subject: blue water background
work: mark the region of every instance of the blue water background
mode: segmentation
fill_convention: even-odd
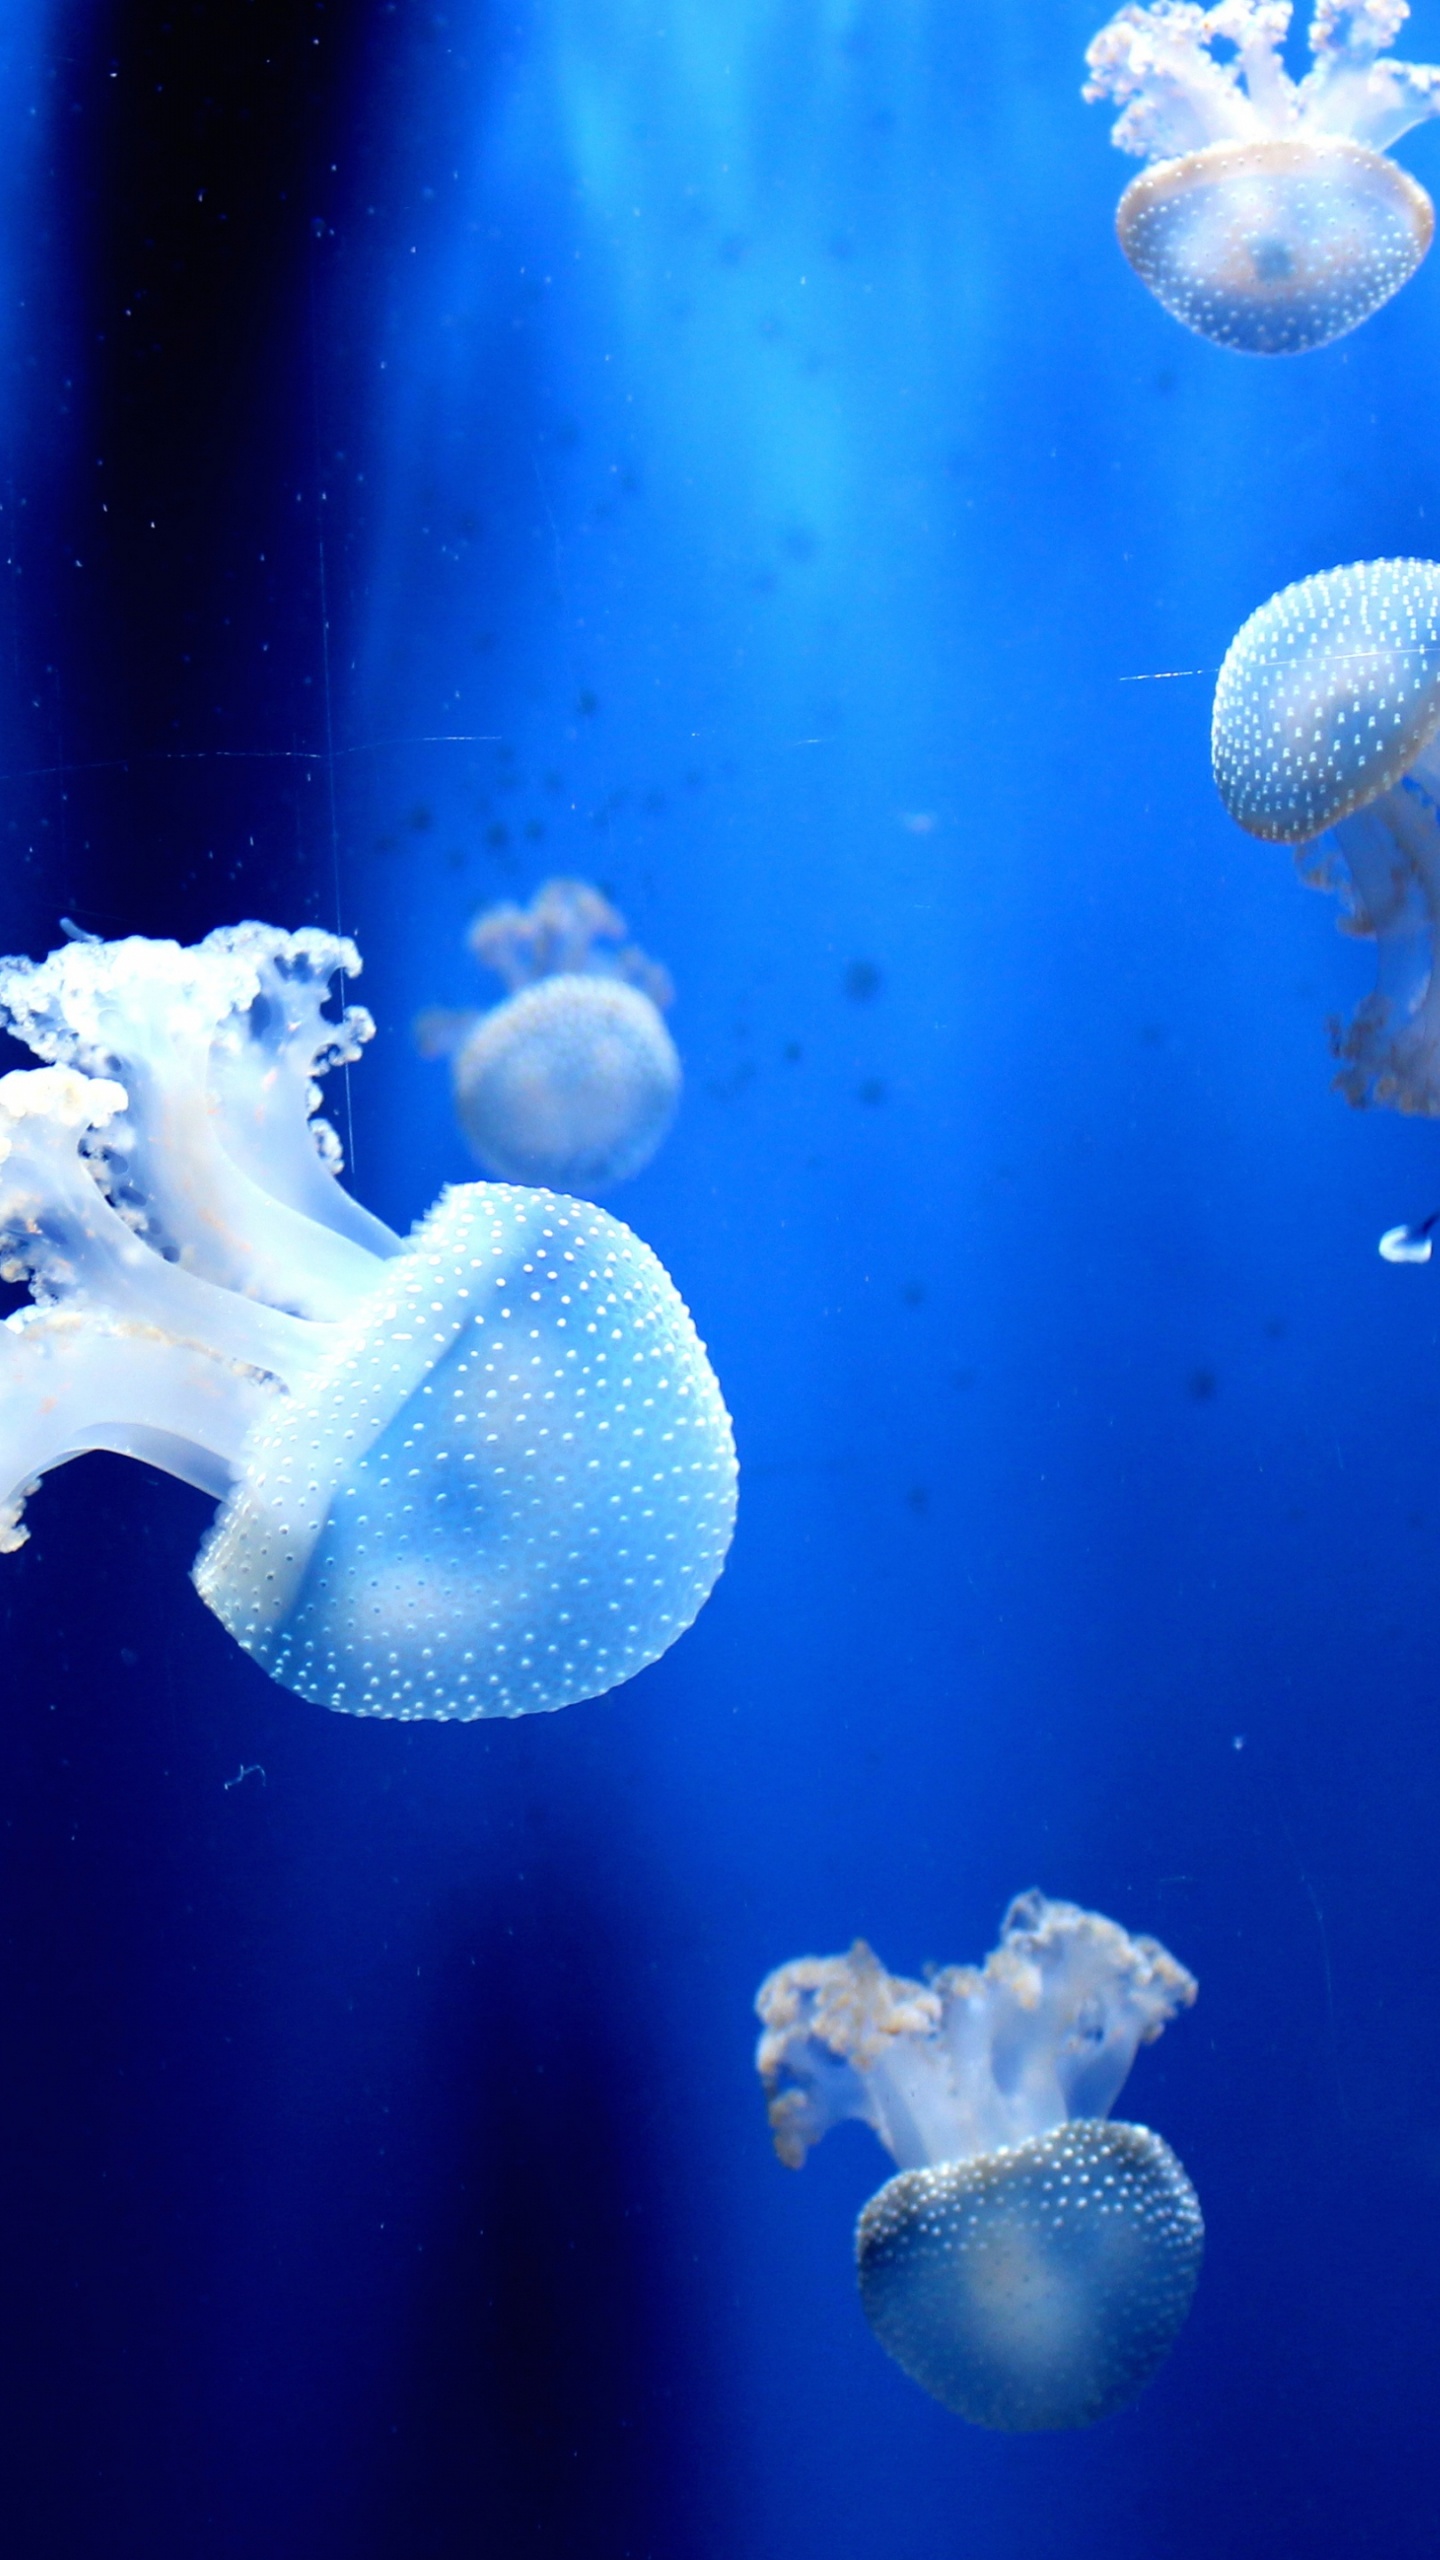
[[[1349,341],[1300,363],[1247,364],[1179,331],[1125,269],[1110,230],[1126,168],[1077,94],[1092,9],[555,0],[534,10],[295,12],[278,68],[234,14],[187,25],[73,13],[34,76],[56,243],[7,485],[30,509],[10,559],[10,942],[45,949],[64,910],[98,931],[194,934],[246,912],[354,930],[380,1032],[335,1109],[364,1200],[403,1226],[466,1169],[441,1073],[413,1053],[414,1012],[475,997],[462,931],[477,905],[563,870],[600,880],[674,976],[688,1093],[666,1152],[613,1202],[670,1266],[712,1348],[741,1442],[742,1525],[716,1598],[672,1655],[610,1699],[494,1731],[353,1725],[277,1691],[229,1645],[184,1581],[208,1506],[149,1472],[97,1458],[47,1483],[3,1580],[4,2319],[0,2530],[10,2551],[143,2560],[570,2560],[1156,2560],[1428,2560],[1440,2531],[1433,2428],[1440,2065],[1428,1929],[1436,1810],[1437,1279],[1380,1264],[1378,1232],[1440,1201],[1435,1135],[1333,1096],[1324,1027],[1368,982],[1332,908],[1224,819],[1207,774],[1211,677],[1238,621],[1284,580],[1349,559],[1437,550],[1440,264]],[[884,2360],[857,2308],[849,2230],[887,2163],[858,2127],[788,2174],[771,2155],[751,2063],[754,1987],[776,1961],[868,1937],[895,1968],[981,1956],[1013,1891],[1034,1882],[1158,1933],[1201,1978],[1200,2006],[1139,2059],[1120,2109],[1165,2133],[1200,2189],[1210,2240],[1197,2306],[1168,2366],[1133,2411],[1078,2438],[1004,2440],[964,2429]],[[166,79],[210,101],[150,159]],[[1405,51],[1440,56],[1440,0],[1418,0]],[[1440,184],[1440,140],[1422,131],[1399,156]],[[226,79],[278,156],[257,161]]]

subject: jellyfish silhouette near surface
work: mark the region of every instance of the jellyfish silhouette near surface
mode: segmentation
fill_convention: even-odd
[[[1440,564],[1388,559],[1317,574],[1279,592],[1248,619],[1226,653],[1217,683],[1212,722],[1212,757],[1217,786],[1230,814],[1255,837],[1295,846],[1302,879],[1343,896],[1347,930],[1376,943],[1377,984],[1348,1025],[1331,1025],[1340,1089],[1355,1106],[1378,1104],[1425,1116],[1440,1116],[1440,986],[1435,965],[1440,918]]]
[[[551,880],[527,908],[507,903],[484,912],[470,928],[469,948],[512,989],[507,999],[486,1013],[424,1014],[416,1029],[423,1050],[450,1058],[457,1116],[476,1160],[488,1171],[514,1181],[545,1183],[589,1193],[630,1177],[651,1160],[673,1122],[680,1095],[682,1066],[660,1010],[674,999],[668,974],[625,939],[625,920],[595,889],[580,881]]]
[[[1087,100],[1112,99],[1124,108],[1111,135],[1118,147],[1152,163],[1125,191],[1116,218],[1121,247],[1142,280],[1173,315],[1203,336],[1244,353],[1295,354],[1327,344],[1360,324],[1407,281],[1429,249],[1435,217],[1426,191],[1387,156],[1387,145],[1440,110],[1440,69],[1397,61],[1383,53],[1410,12],[1404,0],[1316,0],[1309,34],[1314,66],[1298,84],[1288,77],[1280,55],[1291,16],[1288,0],[1222,0],[1208,9],[1180,0],[1121,7],[1087,50]]]
[[[1114,1922],[1031,1891],[1011,1903],[998,1945],[981,1968],[946,1968],[924,1984],[889,1976],[862,1941],[843,1957],[798,1959],[769,1976],[757,1997],[763,2028],[756,2056],[779,2157],[796,2168],[829,2127],[853,2116],[870,2125],[900,2169],[861,2211],[855,2238],[862,2307],[883,2347],[932,2395],[970,2422],[1007,2432],[1081,2428],[1125,2405],[1145,2386],[1171,2347],[1193,2297],[1204,2238],[1199,2203],[1180,2163],[1159,2136],[1139,2125],[1105,2121],[1139,2047],[1196,1997],[1195,1981],[1153,1938],[1132,1938]]]
[[[36,1301],[0,1326],[0,1550],[22,1543],[24,1501],[47,1470],[95,1447],[147,1459],[222,1499],[194,1572],[200,1594],[234,1637],[280,1683],[338,1710],[403,1718],[508,1715],[559,1707],[609,1690],[657,1658],[694,1620],[721,1571],[733,1524],[736,1463],[724,1401],[684,1305],[653,1253],[603,1210],[544,1190],[480,1183],[449,1189],[406,1241],[360,1207],[339,1183],[340,1147],[316,1112],[319,1075],[356,1057],[373,1026],[359,1008],[325,1018],[329,981],[360,966],[353,946],[328,934],[242,924],[190,948],[147,940],[71,944],[42,962],[0,961],[0,1019],[47,1064],[0,1077],[0,1268]]]

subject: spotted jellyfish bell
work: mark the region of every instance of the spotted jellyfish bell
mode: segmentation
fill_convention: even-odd
[[[1293,846],[1306,884],[1339,893],[1346,905],[1345,930],[1376,943],[1377,982],[1348,1025],[1331,1025],[1338,1088],[1357,1108],[1377,1104],[1424,1116],[1440,1116],[1440,986],[1435,965],[1440,898],[1440,564],[1389,559],[1316,574],[1281,591],[1250,617],[1232,642],[1219,672],[1212,718],[1212,762],[1218,789],[1231,816],[1253,836]]]
[[[843,1957],[798,1959],[769,1976],[756,2001],[763,2029],[756,2055],[779,2157],[795,2168],[829,2127],[852,2116],[869,2124],[900,2169],[863,2208],[855,2234],[861,2304],[881,2344],[933,2397],[972,2423],[1007,2432],[1070,2429],[1090,2424],[1133,2400],[1168,2354],[1192,2300],[1204,2240],[1200,2207],[1182,2166],[1160,2137],[1143,2126],[1105,2121],[1138,2049],[1197,1996],[1194,1980],[1153,1938],[1133,1938],[1110,1920],[1031,1891],[1011,1903],[998,1945],[981,1968],[947,1968],[925,1984],[889,1976],[863,1941]]]
[[[470,927],[469,948],[512,992],[486,1013],[426,1013],[415,1026],[424,1053],[450,1057],[457,1118],[476,1161],[492,1175],[591,1194],[637,1174],[654,1156],[674,1120],[683,1081],[680,1060],[662,1015],[674,992],[667,972],[625,939],[625,920],[592,886],[579,880],[546,881],[528,908],[506,903],[481,913]]]
[[[356,1058],[372,1027],[357,1007],[333,1021],[323,1011],[331,978],[359,970],[352,944],[250,924],[214,933],[191,950],[166,942],[73,943],[41,962],[0,961],[0,1020],[47,1063],[0,1077],[0,1271],[29,1282],[35,1303],[0,1323],[0,1552],[23,1543],[25,1501],[51,1468],[96,1447],[145,1459],[220,1498],[221,1510],[194,1568],[200,1596],[274,1679],[311,1700],[359,1715],[469,1718],[553,1709],[613,1688],[659,1657],[692,1623],[721,1572],[735,1514],[735,1454],[719,1386],[674,1284],[639,1238],[602,1210],[537,1189],[479,1183],[449,1189],[407,1240],[393,1234],[342,1189],[336,1135],[315,1119],[319,1074]]]
[[[1291,15],[1289,0],[1221,0],[1208,10],[1185,0],[1128,1],[1089,46],[1087,100],[1112,99],[1124,108],[1111,133],[1116,146],[1151,163],[1125,190],[1116,216],[1120,246],[1142,280],[1176,319],[1218,344],[1256,355],[1293,354],[1326,345],[1357,326],[1407,282],[1430,247],[1435,215],[1426,191],[1386,155],[1388,145],[1440,109],[1440,69],[1393,60],[1383,52],[1409,14],[1406,0],[1316,0],[1309,34],[1314,67],[1297,84],[1284,71],[1281,52]],[[1230,59],[1217,59],[1216,45],[1234,48]]]

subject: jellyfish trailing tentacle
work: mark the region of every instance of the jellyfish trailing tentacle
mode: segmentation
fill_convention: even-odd
[[[450,1059],[457,1119],[475,1158],[486,1171],[512,1181],[547,1183],[591,1195],[639,1172],[661,1146],[679,1106],[681,1063],[662,1015],[675,993],[667,971],[626,938],[625,920],[597,889],[579,880],[555,879],[545,883],[527,908],[508,902],[481,913],[469,928],[469,949],[511,992],[489,1012],[426,1013],[415,1026],[422,1052]]]
[[[1127,0],[1088,47],[1085,98],[1120,104],[1113,143],[1150,164],[1124,191],[1116,218],[1120,245],[1138,275],[1167,310],[1199,334],[1242,353],[1295,354],[1328,344],[1357,326],[1407,282],[1431,246],[1435,213],[1426,190],[1387,156],[1389,144],[1440,110],[1440,68],[1397,61],[1384,53],[1409,13],[1405,0],[1316,0],[1309,33],[1314,67],[1297,83],[1285,71],[1281,52],[1292,14],[1287,0],[1222,0],[1208,9],[1187,0]]]
[[[371,1026],[359,1009],[326,1015],[331,978],[359,970],[354,947],[334,937],[245,924],[186,949],[169,942],[71,943],[42,962],[0,961],[0,1018],[47,1063],[0,1077],[0,1271],[34,1300],[0,1325],[0,1552],[22,1543],[27,1495],[51,1468],[97,1447],[149,1460],[222,1500],[194,1571],[199,1592],[237,1641],[277,1679],[306,1697],[358,1714],[447,1717],[521,1714],[600,1694],[657,1658],[691,1623],[720,1573],[733,1524],[735,1468],[728,1416],[689,1315],[654,1255],[606,1212],[539,1190],[478,1183],[448,1191],[406,1241],[343,1192],[336,1135],[316,1118],[321,1074],[356,1055]]]
[[[900,2171],[863,2208],[855,2236],[861,2303],[882,2346],[930,2393],[970,2422],[1012,2432],[1084,2426],[1133,2399],[1167,2355],[1192,2300],[1204,2237],[1199,2205],[1179,2160],[1148,2127],[1106,2121],[1138,2050],[1197,1996],[1194,1980],[1155,1939],[1130,1936],[1113,1921],[1033,1892],[1016,1897],[984,1966],[946,1968],[923,1983],[889,1976],[863,1941],[843,1957],[798,1959],[769,1975],[756,2000],[763,2028],[756,2054],[778,2155],[795,2168],[831,2126],[852,2117],[870,2125]]]
[[[1440,925],[1440,564],[1384,559],[1319,573],[1280,591],[1247,620],[1226,653],[1217,683],[1212,719],[1212,760],[1218,789],[1231,815],[1253,836],[1292,846],[1305,884],[1341,895],[1346,931],[1375,943],[1376,983],[1348,1024],[1331,1024],[1338,1088],[1355,1107],[1382,1105],[1421,1116],[1440,1116],[1440,977],[1435,966]]]

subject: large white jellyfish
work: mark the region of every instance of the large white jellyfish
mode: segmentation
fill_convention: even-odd
[[[73,942],[42,962],[0,961],[0,1018],[47,1064],[0,1078],[0,1268],[36,1301],[0,1324],[0,1550],[22,1543],[24,1500],[50,1468],[95,1447],[145,1458],[222,1499],[194,1572],[198,1590],[232,1635],[277,1680],[310,1699],[357,1714],[468,1718],[554,1708],[607,1691],[662,1654],[695,1618],[721,1571],[734,1519],[736,1461],[723,1399],[684,1305],[652,1252],[606,1212],[547,1192],[481,1183],[450,1189],[403,1242],[345,1193],[335,1132],[315,1117],[319,1074],[354,1059],[373,1026],[359,1008],[325,1019],[328,982],[360,967],[353,945],[324,933],[241,924],[187,949],[167,941]]]
[[[504,1002],[484,1013],[427,1013],[416,1026],[425,1053],[450,1056],[457,1117],[476,1160],[488,1171],[514,1181],[552,1184],[590,1194],[635,1174],[653,1157],[674,1119],[681,1090],[681,1064],[660,1010],[674,999],[669,973],[625,940],[625,920],[594,888],[580,881],[556,879],[543,884],[528,909],[506,902],[479,915],[469,929],[469,948],[513,990]]]
[[[1279,592],[1247,620],[1227,651],[1217,683],[1212,720],[1212,758],[1218,789],[1233,818],[1256,837],[1293,845],[1306,884],[1342,894],[1347,931],[1375,942],[1378,982],[1348,1025],[1331,1024],[1340,1089],[1354,1106],[1380,1104],[1423,1116],[1440,1116],[1440,978],[1435,967],[1440,915],[1440,564],[1388,559],[1316,574]]]
[[[1309,34],[1314,66],[1298,84],[1288,77],[1280,55],[1291,17],[1289,0],[1220,0],[1208,9],[1187,0],[1128,1],[1088,47],[1086,99],[1110,98],[1124,107],[1111,136],[1117,146],[1153,164],[1126,188],[1116,217],[1120,244],[1138,274],[1169,312],[1203,336],[1242,352],[1265,355],[1302,352],[1328,343],[1357,326],[1406,282],[1430,248],[1435,213],[1426,191],[1387,156],[1387,146],[1419,122],[1440,113],[1440,69],[1388,59],[1384,51],[1410,13],[1405,0],[1316,0]]]
[[[852,2117],[869,2124],[900,2169],[863,2208],[855,2234],[862,2305],[881,2344],[930,2393],[970,2422],[1009,2432],[1083,2427],[1133,2399],[1167,2354],[1192,2301],[1204,2238],[1199,2203],[1180,2163],[1159,2136],[1139,2125],[1105,2122],[1138,2049],[1196,1997],[1195,1980],[1151,1937],[1132,1938],[1113,1921],[1031,1891],[1014,1900],[983,1968],[946,1968],[924,1983],[889,1976],[863,1941],[842,1957],[797,1959],[768,1976],[756,2001],[764,2029],[756,2052],[778,2155],[793,2168],[832,2125]]]

